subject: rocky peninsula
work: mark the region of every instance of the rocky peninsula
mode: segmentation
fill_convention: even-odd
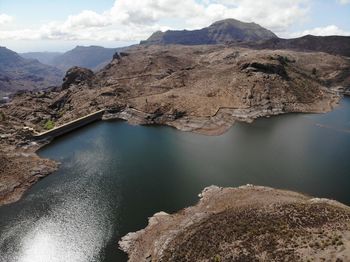
[[[130,262],[155,261],[275,261],[348,261],[350,257],[350,208],[335,201],[315,198],[294,192],[257,186],[248,185],[235,188],[223,188],[212,186],[204,189],[200,195],[200,200],[195,206],[184,209],[175,214],[169,214],[162,212],[157,213],[149,219],[149,225],[144,229],[124,236],[119,243],[121,249],[128,253]]]

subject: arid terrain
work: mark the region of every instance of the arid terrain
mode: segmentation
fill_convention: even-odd
[[[157,261],[289,261],[350,261],[350,208],[335,201],[314,198],[297,193],[269,188],[248,185],[237,188],[223,188],[212,186],[205,189],[200,195],[201,199],[197,205],[182,210],[175,214],[168,214],[164,212],[157,213],[149,219],[149,224],[145,229],[126,235],[119,243],[121,249],[128,253],[130,262]]]
[[[219,0],[193,0],[25,1],[0,1],[0,262],[65,262],[88,261],[175,262],[350,262],[350,22],[350,0],[317,1],[313,0],[281,1]]]
[[[140,45],[129,49],[127,53],[116,53],[111,63],[95,74],[89,69],[74,67],[67,72],[63,85],[43,91],[20,93],[13,97],[12,101],[0,107],[1,154],[3,159],[12,158],[8,163],[9,169],[3,169],[0,179],[1,189],[0,196],[2,204],[21,197],[17,188],[26,187],[37,180],[32,177],[40,177],[50,172],[55,164],[35,157],[24,171],[20,166],[35,150],[48,141],[34,141],[33,132],[41,132],[99,110],[106,110],[105,119],[122,118],[134,124],[162,124],[172,126],[181,130],[213,135],[223,134],[236,121],[252,122],[255,118],[293,112],[307,112],[320,113],[329,111],[337,105],[344,87],[348,87],[350,80],[348,74],[350,62],[347,58],[323,53],[307,53],[282,50],[255,50],[222,45],[200,46],[183,46],[179,45],[161,46],[144,46]]]

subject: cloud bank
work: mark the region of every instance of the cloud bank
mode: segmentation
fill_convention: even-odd
[[[338,0],[339,3],[345,5],[346,4],[350,4],[350,0]]]
[[[12,30],[0,29],[0,39],[23,40],[87,40],[110,41],[137,41],[147,38],[153,31],[172,29],[193,29],[205,27],[215,21],[227,18],[233,18],[247,22],[255,22],[273,31],[278,34],[286,36],[290,26],[305,20],[310,8],[310,0],[268,0],[264,1],[248,0],[205,0],[201,2],[194,0],[181,1],[177,0],[116,0],[113,6],[101,14],[90,10],[85,10],[75,15],[71,15],[64,21],[54,21],[34,29],[28,29],[24,28]],[[334,25],[323,28],[316,28],[307,32],[320,35],[325,34],[341,34],[345,33]],[[12,18],[5,14],[0,14],[0,25],[12,22]],[[342,3],[350,2],[350,0],[338,0]],[[290,36],[295,36],[305,32],[291,34]]]

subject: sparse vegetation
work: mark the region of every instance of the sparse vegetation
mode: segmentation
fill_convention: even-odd
[[[65,109],[61,109],[60,111],[59,109],[58,116],[59,118],[63,116],[66,112],[66,110]]]
[[[213,257],[213,261],[216,262],[221,262],[221,258],[220,255],[216,255]]]
[[[53,129],[55,125],[54,121],[50,119],[50,120],[47,121],[44,125],[44,129],[49,130]]]

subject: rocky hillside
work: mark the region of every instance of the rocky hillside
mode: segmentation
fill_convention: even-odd
[[[110,62],[115,52],[122,50],[124,48],[106,48],[98,46],[78,46],[73,49],[65,53],[55,57],[49,64],[61,69],[65,71],[74,66],[84,67],[93,70],[97,70],[102,68]]]
[[[25,59],[20,56],[16,53],[4,47],[0,47],[0,91],[5,92],[14,92],[20,90],[37,90],[51,86],[56,85],[60,85],[62,82],[63,72],[60,70],[53,67],[42,64],[39,61],[30,59]]]
[[[255,23],[246,23],[233,19],[228,19],[220,21],[214,23],[208,27],[198,30],[189,31],[185,30],[181,31],[171,31],[161,32],[159,31],[153,34],[150,38],[145,41],[142,41],[141,44],[174,44],[191,45],[214,44],[220,44],[232,41],[257,41],[278,38],[275,34]]]
[[[277,38],[264,41],[247,43],[242,46],[261,49],[286,49],[307,52],[323,52],[336,55],[340,55],[350,57],[350,37],[344,36],[316,36],[309,35],[298,38],[292,39],[285,39]]]

